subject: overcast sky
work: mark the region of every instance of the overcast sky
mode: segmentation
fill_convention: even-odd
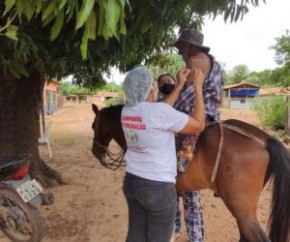
[[[203,30],[205,37],[204,44],[211,47],[211,53],[215,56],[217,60],[225,63],[225,69],[230,70],[235,66],[241,64],[247,65],[251,71],[260,71],[266,69],[272,69],[278,66],[277,65],[274,60],[274,51],[269,49],[269,47],[275,45],[275,38],[284,34],[286,29],[290,30],[290,0],[266,0],[266,4],[262,3],[256,8],[251,7],[249,12],[244,16],[243,20],[235,23],[224,23],[222,17],[219,17],[214,20],[206,20]]]

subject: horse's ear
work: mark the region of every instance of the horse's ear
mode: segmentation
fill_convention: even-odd
[[[92,109],[95,114],[98,114],[99,112],[99,110],[97,106],[98,105],[92,104]]]

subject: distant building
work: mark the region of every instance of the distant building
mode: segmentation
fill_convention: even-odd
[[[52,114],[57,110],[59,106],[58,93],[59,87],[59,83],[56,81],[46,81],[45,84],[43,94],[43,106],[44,114],[48,115]]]
[[[290,95],[290,87],[272,87],[268,88],[260,88],[259,93],[260,96],[265,96],[282,95]]]
[[[65,96],[66,100],[67,101],[77,103],[102,103],[110,99],[119,97],[121,95],[117,92],[112,92],[104,91],[100,91],[95,94],[91,95],[69,95]]]
[[[248,83],[245,81],[241,81],[240,83],[236,84],[228,85],[224,86],[224,94],[225,94],[222,102],[222,106],[224,107],[228,107],[234,109],[247,109],[251,107],[253,98],[259,95],[259,92],[260,86],[254,84]]]
[[[99,92],[97,92],[97,94],[89,96],[88,96],[90,103],[92,103],[105,102],[105,101],[113,98],[117,98],[121,95],[119,94],[121,93],[117,92],[101,91]]]

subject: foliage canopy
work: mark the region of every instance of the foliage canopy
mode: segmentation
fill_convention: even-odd
[[[290,64],[290,37],[289,30],[288,30],[281,36],[276,38],[276,43],[274,46],[270,47],[275,50],[275,59],[278,64]]]
[[[0,67],[6,75],[12,75],[18,78],[29,75],[29,71],[36,68],[46,75],[58,79],[73,74],[79,84],[93,85],[101,80],[101,73],[107,72],[111,66],[115,66],[124,72],[133,66],[149,59],[153,56],[158,56],[162,51],[170,49],[170,46],[175,38],[174,28],[182,29],[191,27],[200,28],[203,20],[203,16],[208,15],[214,17],[220,14],[224,15],[225,20],[236,21],[248,12],[249,4],[256,6],[263,0],[245,0],[241,1],[229,0],[142,0],[50,0],[46,1],[36,0],[6,0],[0,2],[0,12],[1,16],[0,23]]]

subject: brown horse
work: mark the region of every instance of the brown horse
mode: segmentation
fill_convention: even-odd
[[[290,158],[289,153],[282,143],[256,127],[247,123],[237,120],[232,119],[210,125],[200,134],[196,147],[194,158],[190,163],[187,171],[178,177],[176,186],[178,191],[207,189],[212,189],[222,199],[229,210],[236,219],[240,233],[240,241],[259,242],[285,242],[290,241],[289,231],[290,219]],[[116,106],[105,108],[100,111],[97,106],[93,105],[93,110],[96,116],[92,127],[94,131],[93,153],[105,166],[110,167],[110,165],[103,160],[110,141],[114,139],[125,152],[126,144],[120,121],[122,106]],[[258,200],[263,187],[270,178],[273,180],[272,208],[269,227],[269,238],[265,233],[260,226],[257,220],[256,213]],[[111,167],[116,168],[115,162]],[[216,175],[213,174],[216,166]]]

